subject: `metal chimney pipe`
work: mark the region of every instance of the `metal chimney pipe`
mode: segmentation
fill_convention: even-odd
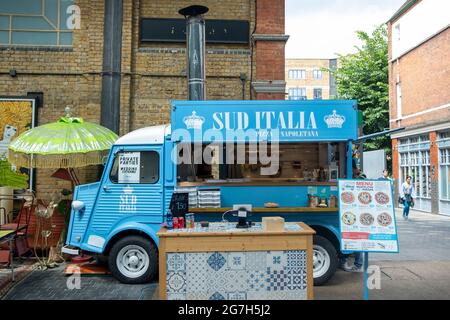
[[[199,5],[193,5],[182,9],[178,12],[186,18],[187,64],[188,92],[188,100],[206,100],[206,92],[205,81],[206,77],[205,70],[205,21],[202,15],[210,11],[207,7]]]

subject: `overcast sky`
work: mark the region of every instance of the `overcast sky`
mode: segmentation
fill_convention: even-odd
[[[345,54],[355,51],[353,46],[360,44],[354,31],[361,30],[369,32],[377,25],[386,22],[401,6],[406,0],[286,0],[286,34],[290,36],[286,46],[286,58],[336,58],[336,53]]]

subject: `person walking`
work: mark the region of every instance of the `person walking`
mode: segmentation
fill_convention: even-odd
[[[412,182],[412,177],[407,175],[406,180],[402,185],[401,192],[401,199],[404,207],[403,210],[403,219],[408,220],[409,213],[412,206],[414,206],[414,201],[413,196],[414,190]]]

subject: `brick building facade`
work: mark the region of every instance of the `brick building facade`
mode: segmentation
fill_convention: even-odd
[[[333,99],[336,95],[336,84],[335,77],[326,70],[331,70],[337,68],[337,59],[287,59],[285,71],[286,85],[287,94],[286,99],[294,100],[303,99]]]
[[[388,22],[389,36],[389,83],[390,105],[390,125],[392,129],[402,127],[406,129],[392,135],[393,157],[393,174],[398,190],[408,174],[412,176],[416,197],[416,208],[423,211],[450,215],[450,65],[450,5],[448,1],[442,0],[431,1],[427,0],[408,0]]]
[[[116,95],[120,105],[119,136],[138,128],[170,122],[169,103],[171,99],[187,100],[186,60],[185,43],[155,42],[144,42],[140,40],[142,18],[156,18],[181,19],[178,10],[191,4],[200,4],[209,7],[205,19],[235,20],[248,21],[249,42],[244,44],[206,43],[206,96],[207,100],[272,99],[284,99],[285,86],[284,77],[284,48],[288,37],[284,33],[284,0],[177,1],[159,0],[58,0],[54,1],[19,0],[0,5],[0,96],[24,96],[31,92],[42,92],[43,104],[38,110],[38,125],[57,120],[63,114],[65,106],[71,106],[73,114],[91,122],[102,123],[101,119],[108,116],[105,106],[105,77],[118,77],[120,95]],[[67,187],[67,183],[50,178],[51,170],[37,170],[37,197],[45,198],[56,189]],[[120,40],[108,45],[116,49],[119,45],[119,65],[110,68],[104,44],[118,34]],[[76,5],[80,10],[80,29],[67,29],[62,22],[70,18],[64,10],[74,13],[69,5]],[[98,167],[77,170],[81,182],[98,180]],[[23,18],[35,8],[42,11],[46,22]],[[32,30],[37,23],[51,25],[52,16],[59,24],[51,30]],[[29,34],[21,29],[20,23],[29,23]],[[115,34],[106,33],[107,29],[116,26]],[[47,7],[39,8],[37,3],[46,3]],[[58,4],[58,8],[53,12],[51,6]],[[117,21],[121,21],[122,27],[117,29]],[[11,70],[15,70],[16,76],[11,76]],[[53,33],[56,40],[52,40]]]

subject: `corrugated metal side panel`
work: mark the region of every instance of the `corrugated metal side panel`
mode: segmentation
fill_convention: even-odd
[[[150,186],[148,185],[133,185],[129,186],[109,184],[110,192],[101,192],[99,199],[95,208],[95,214],[92,218],[89,234],[93,233],[97,235],[102,235],[106,236],[112,229],[116,225],[122,220],[135,215],[145,216],[145,223],[161,223],[162,195],[162,189],[161,185]],[[136,203],[131,202],[131,197],[136,197]],[[128,191],[127,188],[133,189]]]
[[[72,227],[69,242],[71,245],[75,245],[78,243],[80,243],[88,226],[89,221],[97,194],[100,183],[91,184],[78,187],[77,200],[83,201],[85,205],[85,210],[83,214],[75,213],[71,210],[71,219]],[[77,237],[79,237],[80,241],[77,241]]]
[[[163,216],[167,213],[168,208],[169,208],[172,195],[174,191],[174,188],[172,187],[166,187],[164,193],[164,199],[165,199],[164,203],[164,207]]]

